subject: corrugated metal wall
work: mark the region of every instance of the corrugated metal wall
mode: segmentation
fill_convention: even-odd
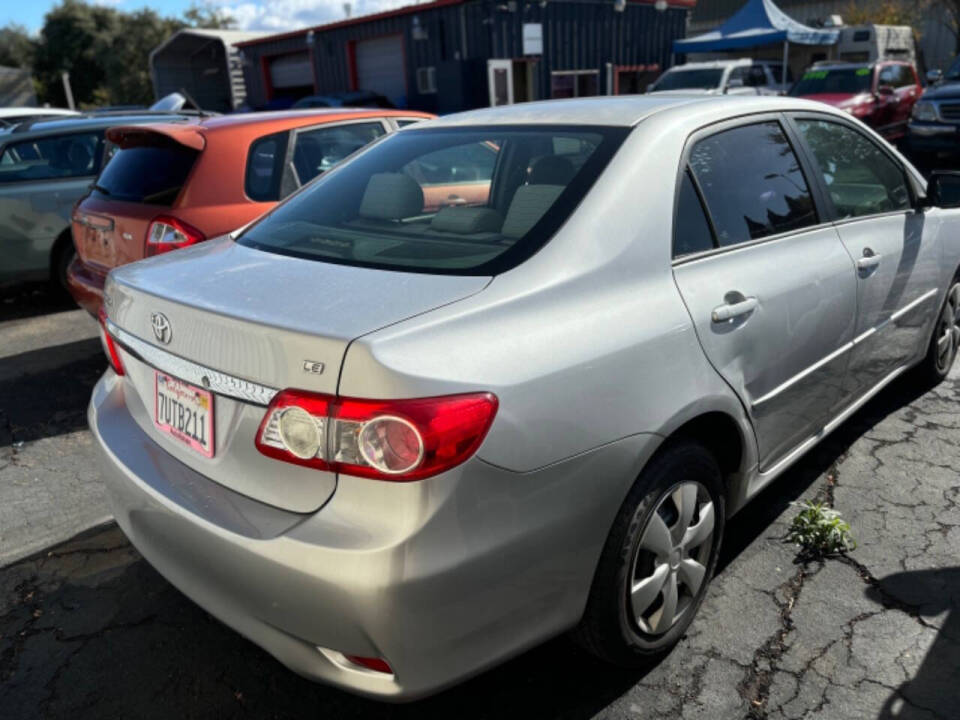
[[[627,65],[670,64],[672,40],[685,35],[687,9],[674,8],[659,12],[650,4],[628,3],[623,13],[614,12],[612,0],[552,0],[541,5],[539,0],[477,0],[436,8],[425,7],[414,13],[381,18],[313,32],[312,45],[319,94],[350,90],[349,48],[351,43],[394,33],[403,35],[409,107],[436,111],[438,95],[417,93],[416,69],[453,61],[484,60],[491,58],[523,58],[522,31],[523,23],[543,23],[543,55],[536,68],[539,97],[549,97],[551,71],[596,69],[600,75],[600,91],[606,92],[606,64]],[[268,39],[244,47],[244,67],[249,103],[255,107],[267,102],[269,94],[264,84],[264,62],[277,55],[308,48],[306,33],[286,38]]]

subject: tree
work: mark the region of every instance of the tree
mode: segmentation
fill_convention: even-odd
[[[21,25],[11,24],[0,29],[0,66],[30,69],[32,67],[35,48],[26,28]]]
[[[193,3],[184,13],[184,18],[188,26],[197,28],[214,29],[233,29],[236,25],[235,19],[224,9],[214,7],[210,5]]]
[[[148,105],[153,102],[153,88],[149,65],[149,53],[166,40],[175,32],[186,26],[183,21],[162,17],[152,10],[145,8],[131,13],[122,13],[120,19],[123,30],[113,37],[109,48],[101,54],[101,64],[104,70],[104,77],[94,99],[97,104],[139,104]]]
[[[25,28],[12,24],[0,29],[0,65],[32,68],[39,101],[65,107],[66,99],[61,78],[63,72],[69,72],[73,97],[78,106],[149,104],[154,99],[149,67],[149,53],[179,30],[186,27],[229,28],[235,25],[234,19],[224,10],[201,4],[191,5],[182,18],[163,17],[149,8],[128,12],[79,0],[62,0],[47,13],[38,38],[30,38]]]

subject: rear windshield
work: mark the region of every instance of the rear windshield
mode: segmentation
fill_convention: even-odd
[[[699,69],[697,70],[672,70],[662,75],[651,89],[653,91],[658,91],[688,89],[711,89],[719,87],[723,74],[723,69]]]
[[[137,146],[119,149],[113,155],[96,181],[93,192],[97,196],[117,200],[163,206],[171,206],[179,194],[199,153],[173,142],[159,145]]]
[[[813,70],[807,71],[788,93],[792,96],[801,96],[819,94],[857,94],[869,91],[871,87],[872,77],[872,70],[869,66],[860,68],[852,68]]]
[[[239,244],[282,254],[336,263],[441,274],[497,274],[524,261],[550,239],[579,203],[629,132],[629,128],[540,126],[498,126],[488,127],[411,129],[389,136],[321,178],[265,216],[238,239]]]

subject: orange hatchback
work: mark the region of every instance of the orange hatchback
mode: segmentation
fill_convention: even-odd
[[[67,271],[68,286],[76,301],[95,316],[99,312],[106,275],[112,268],[228,233],[257,218],[286,196],[370,142],[407,124],[434,116],[422,112],[344,108],[200,117],[187,123],[113,127],[106,133],[111,157],[87,195],[79,201],[72,215],[72,232],[78,255]]]

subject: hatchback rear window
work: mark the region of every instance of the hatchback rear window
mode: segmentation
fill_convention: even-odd
[[[580,202],[629,132],[629,128],[540,126],[479,127],[413,129],[391,135],[329,173],[267,215],[238,238],[240,244],[282,254],[343,264],[445,274],[496,274],[520,263],[546,244]]]
[[[199,153],[193,150],[172,142],[153,145],[140,145],[117,150],[107,164],[98,178],[93,191],[96,195],[116,200],[162,206],[171,206],[183,187]]]

